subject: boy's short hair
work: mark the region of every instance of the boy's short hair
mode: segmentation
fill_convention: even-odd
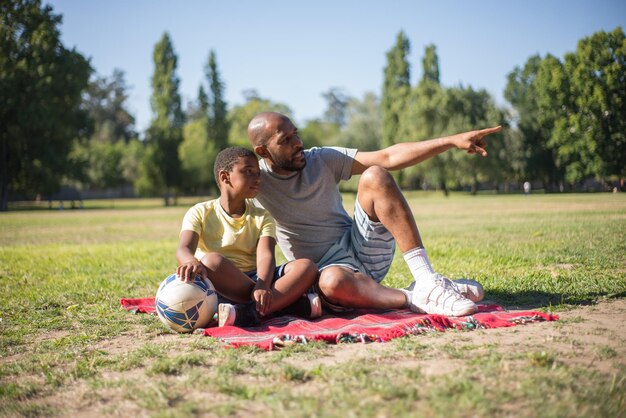
[[[219,180],[219,172],[221,171],[232,172],[233,166],[239,158],[246,157],[254,157],[256,160],[256,155],[251,150],[241,147],[229,147],[219,152],[215,159],[214,168],[214,177],[216,182],[218,186],[220,185]]]

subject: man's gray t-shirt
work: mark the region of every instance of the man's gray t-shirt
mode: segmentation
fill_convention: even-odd
[[[324,147],[305,150],[306,165],[303,170],[285,175],[273,173],[264,160],[260,160],[261,176],[260,191],[256,198],[259,203],[272,214],[277,224],[277,239],[282,252],[288,260],[307,258],[317,263],[331,246],[344,235],[345,231],[351,228],[352,220],[343,207],[341,195],[338,188],[339,181],[349,179],[357,150],[337,147]]]

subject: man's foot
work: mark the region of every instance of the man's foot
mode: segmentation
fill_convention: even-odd
[[[478,302],[484,299],[484,290],[482,285],[478,282],[474,280],[468,279],[457,279],[451,281],[458,290],[461,295],[473,302]]]
[[[243,327],[255,325],[259,322],[254,303],[250,303],[233,305],[228,303],[223,303],[218,306],[218,327],[231,326]]]
[[[461,279],[454,279],[450,280],[457,289],[461,295],[475,303],[484,300],[484,290],[482,285],[478,282],[474,280],[470,279],[463,278]],[[415,285],[415,280],[407,287],[401,290],[410,295],[413,290]]]
[[[421,280],[415,284],[412,291],[411,310],[418,312],[425,312],[431,314],[438,314],[448,316],[464,316],[474,314],[477,310],[477,306],[470,300],[462,295],[452,281],[439,274],[432,274],[429,279]]]

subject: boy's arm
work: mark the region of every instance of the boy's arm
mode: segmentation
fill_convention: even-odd
[[[268,236],[264,236],[259,239],[257,246],[257,275],[258,279],[253,292],[253,299],[256,303],[257,310],[261,316],[266,315],[270,308],[271,304],[271,287],[273,279],[275,267],[275,260],[274,251],[276,243],[274,238]]]
[[[202,263],[198,260],[194,256],[199,240],[199,236],[196,232],[188,230],[183,230],[180,235],[179,244],[176,253],[176,257],[179,265],[178,265],[176,273],[182,281],[192,281],[195,276],[199,274],[204,278],[208,278],[207,270]]]

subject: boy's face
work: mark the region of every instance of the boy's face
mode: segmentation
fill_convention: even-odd
[[[254,198],[258,194],[260,182],[260,171],[258,162],[255,157],[239,157],[237,161],[233,164],[232,171],[228,173],[224,171],[220,172],[220,175],[222,183],[231,189],[234,194],[244,198]]]

